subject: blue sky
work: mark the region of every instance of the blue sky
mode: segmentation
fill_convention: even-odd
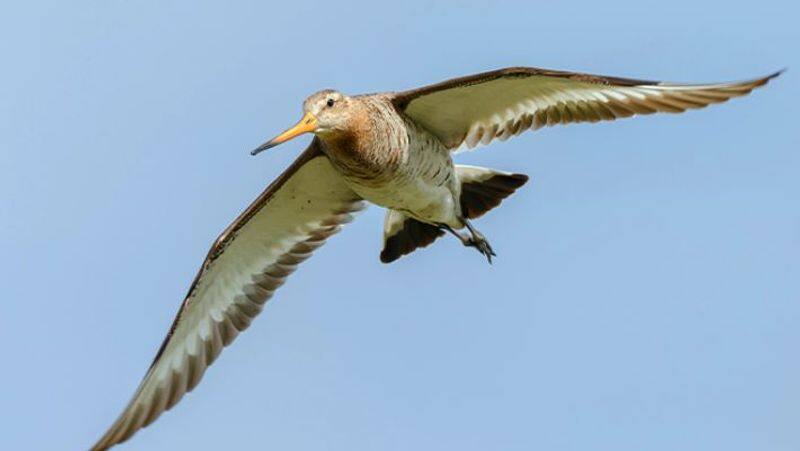
[[[213,238],[307,145],[303,138],[254,159],[247,151],[297,120],[304,97],[330,86],[351,93],[404,89],[502,66],[525,65],[644,78],[699,82],[744,79],[789,66],[789,73],[746,98],[697,112],[543,130],[459,156],[459,162],[527,173],[533,180],[500,208],[478,222],[499,255],[491,268],[480,255],[449,238],[389,266],[378,263],[383,210],[374,206],[309,260],[279,291],[253,326],[226,350],[193,393],[119,450],[232,449],[351,450],[797,450],[800,413],[800,208],[798,97],[797,6],[791,2],[595,2],[583,6],[570,2],[357,2],[298,2],[8,2],[0,8],[0,227],[1,341],[6,347],[0,379],[0,449],[85,449],[97,439],[128,400],[152,358]]]

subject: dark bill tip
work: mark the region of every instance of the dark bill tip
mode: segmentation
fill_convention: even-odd
[[[255,149],[250,152],[251,155],[254,156],[266,150],[276,146],[281,143],[279,143],[275,142],[271,140],[261,145]]]

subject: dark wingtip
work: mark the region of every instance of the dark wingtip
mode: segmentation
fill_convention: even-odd
[[[380,252],[380,259],[381,263],[386,264],[390,263],[396,260],[401,256],[396,254],[392,255],[391,255],[385,251]]]
[[[770,74],[755,80],[762,82],[762,84],[765,84],[770,81],[778,77],[784,73],[788,70],[788,67],[785,67]]]
[[[515,173],[510,176],[512,177],[518,181],[519,181],[519,188],[530,180],[530,178],[528,175],[519,173]]]
[[[529,176],[525,174],[517,173],[514,173],[506,175],[496,175],[489,180],[490,184],[492,182],[500,183],[506,185],[510,188],[515,189],[519,188],[529,181]]]
[[[769,82],[778,77],[784,73],[789,69],[785,67],[779,70],[767,75],[760,78],[754,79],[749,82],[753,83],[756,86],[761,86],[765,85]]]

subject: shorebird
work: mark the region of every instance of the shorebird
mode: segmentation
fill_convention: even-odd
[[[457,150],[508,138],[540,127],[577,122],[595,122],[658,112],[678,113],[745,95],[781,73],[742,82],[703,84],[676,84],[522,67],[480,73],[402,92],[349,96],[334,90],[322,90],[305,99],[302,119],[294,126],[252,151],[254,155],[305,133],[315,135],[308,148],[217,238],[197,274],[160,349],[129,404],[92,450],[104,450],[131,437],[139,429],[151,423],[197,385],[209,364],[248,325],[290,273],[369,202],[387,208],[383,231],[384,245],[379,257],[385,264],[428,244],[449,232],[467,246],[475,248],[490,261],[495,253],[485,237],[470,222],[494,208],[529,179],[525,175],[478,167],[455,165],[451,157]]]

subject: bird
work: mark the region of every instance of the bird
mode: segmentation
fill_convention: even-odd
[[[128,405],[91,450],[102,451],[126,440],[168,410],[199,383],[205,371],[229,343],[248,326],[290,274],[318,248],[369,203],[386,208],[380,260],[387,264],[431,243],[448,233],[492,262],[497,253],[472,222],[494,208],[528,181],[527,175],[480,167],[453,164],[453,156],[460,151],[557,124],[605,121],[660,112],[678,113],[743,96],[780,75],[782,71],[742,82],[695,84],[668,83],[528,67],[511,67],[452,79],[411,90],[350,96],[328,88],[306,98],[300,122],[250,152],[255,155],[304,134],[315,135],[304,152],[245,209],[216,239],[197,273],[162,344]]]

